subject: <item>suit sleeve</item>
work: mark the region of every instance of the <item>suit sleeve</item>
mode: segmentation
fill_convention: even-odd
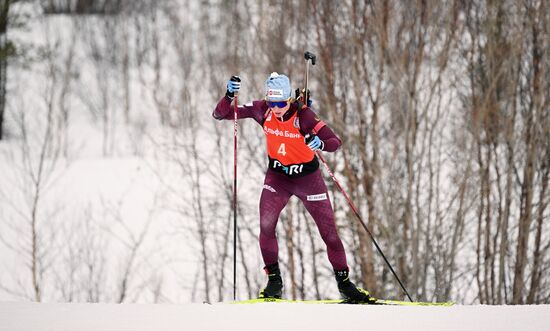
[[[239,105],[237,108],[237,119],[249,118],[253,118],[257,122],[261,124],[263,117],[263,112],[262,101],[256,101],[243,105]],[[232,106],[232,99],[226,96],[224,96],[218,103],[212,114],[213,117],[218,120],[230,120],[234,119],[234,106]]]
[[[323,150],[329,152],[335,152],[342,144],[340,139],[326,123],[321,120],[310,108],[303,108],[300,117],[300,125],[302,131],[311,135],[316,135],[323,141],[324,145]]]

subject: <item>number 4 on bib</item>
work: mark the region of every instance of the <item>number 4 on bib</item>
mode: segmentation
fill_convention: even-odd
[[[281,155],[286,156],[285,143],[281,143],[277,153],[279,154],[283,154]]]

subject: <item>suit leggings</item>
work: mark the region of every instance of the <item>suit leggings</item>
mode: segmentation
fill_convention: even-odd
[[[291,178],[271,170],[267,171],[260,200],[260,231],[259,240],[262,255],[265,265],[270,265],[278,262],[278,244],[276,234],[276,227],[280,213],[286,205],[291,196],[295,195],[302,201],[306,209],[312,217],[316,224],[322,239],[326,245],[328,258],[334,270],[343,270],[347,268],[347,263],[345,250],[336,228],[334,215],[326,185],[319,169],[314,172],[299,178]]]

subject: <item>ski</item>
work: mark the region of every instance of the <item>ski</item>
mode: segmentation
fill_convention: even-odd
[[[231,304],[245,304],[268,303],[292,303],[315,304],[347,304],[370,305],[380,305],[403,306],[452,306],[456,303],[450,301],[446,302],[414,302],[395,300],[380,299],[376,299],[376,303],[362,303],[348,302],[344,300],[340,299],[312,300],[291,300],[287,299],[267,298],[257,298],[259,299],[254,299],[239,301],[235,301]]]

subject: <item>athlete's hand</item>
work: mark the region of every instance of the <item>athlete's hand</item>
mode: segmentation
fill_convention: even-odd
[[[313,135],[305,138],[305,142],[310,149],[315,152],[315,151],[319,150],[323,150],[324,146],[324,144],[322,140],[317,136],[315,135]]]
[[[233,98],[235,94],[239,92],[241,84],[241,80],[239,76],[234,75],[234,76],[231,77],[227,84],[227,88],[226,95],[231,98]]]

